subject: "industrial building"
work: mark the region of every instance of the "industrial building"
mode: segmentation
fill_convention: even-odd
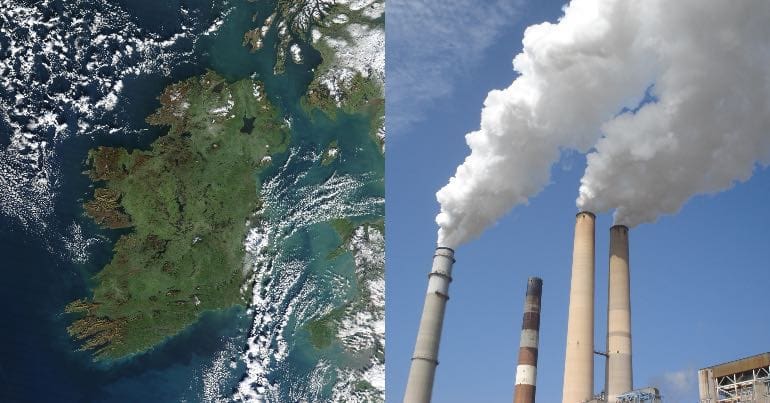
[[[761,354],[701,369],[698,372],[700,403],[730,403],[737,402],[770,403],[770,352]]]

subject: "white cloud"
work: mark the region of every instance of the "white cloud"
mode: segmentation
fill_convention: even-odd
[[[697,400],[697,382],[696,378],[697,370],[691,368],[676,371],[666,372],[661,375],[653,377],[650,382],[650,386],[658,387],[665,401],[670,402],[684,402]]]
[[[389,0],[386,10],[387,66],[388,81],[386,98],[388,103],[388,126],[392,132],[399,133],[421,119],[424,112],[437,100],[453,93],[454,83],[461,78],[462,74],[480,63],[484,53],[499,37],[501,31],[513,23],[518,1],[498,0],[479,2],[472,0]]]

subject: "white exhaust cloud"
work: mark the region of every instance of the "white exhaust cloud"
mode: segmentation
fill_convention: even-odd
[[[653,90],[657,102],[645,104],[636,114],[626,113],[604,124],[602,130],[605,135],[596,145],[596,151],[588,155],[588,165],[581,183],[578,207],[597,212],[615,209],[615,222],[631,226],[654,220],[662,214],[676,213],[688,199],[697,194],[714,193],[730,188],[735,182],[748,180],[758,164],[766,165],[770,160],[770,25],[770,1],[731,2],[727,1],[706,2],[686,1],[661,6],[656,29],[659,39],[654,55],[659,71]]]
[[[720,191],[750,177],[757,163],[767,164],[770,157],[770,28],[770,2],[759,0],[738,2],[682,0],[674,2],[659,0],[575,0],[565,7],[563,17],[555,24],[545,23],[528,27],[523,38],[524,51],[515,57],[513,65],[519,75],[509,88],[490,92],[483,106],[480,130],[465,135],[471,153],[437,196],[442,211],[437,217],[440,245],[454,247],[475,237],[513,207],[524,203],[550,182],[550,167],[558,160],[562,149],[573,149],[588,154],[588,165],[580,189],[577,207],[599,213],[616,208],[616,222],[632,226],[678,210],[685,201],[695,194]],[[649,92],[654,99],[644,99]]]

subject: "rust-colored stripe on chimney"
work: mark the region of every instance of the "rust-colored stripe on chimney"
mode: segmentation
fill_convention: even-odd
[[[530,277],[528,281],[526,293],[519,352],[514,394],[514,403],[534,403],[535,398],[539,333],[542,287],[542,279],[535,277]]]

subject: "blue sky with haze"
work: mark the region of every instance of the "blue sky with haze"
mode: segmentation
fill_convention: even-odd
[[[387,402],[398,402],[402,399],[436,239],[435,217],[439,207],[434,197],[469,152],[463,135],[478,128],[481,107],[488,91],[507,87],[516,76],[510,62],[521,49],[521,38],[527,25],[559,19],[562,1],[517,2],[507,1],[426,1],[389,0],[387,14],[387,217]],[[634,386],[659,386],[667,402],[697,402],[696,372],[698,368],[770,350],[770,318],[765,311],[770,285],[770,171],[758,168],[752,179],[716,195],[694,197],[677,215],[663,217],[653,224],[643,224],[630,231],[634,365]],[[514,380],[526,278],[534,274],[544,279],[537,401],[548,403],[561,401],[562,378],[575,205],[579,183],[585,167],[585,156],[567,152],[552,170],[552,183],[526,206],[517,207],[476,240],[458,247],[434,390],[434,402],[510,402]],[[596,248],[596,348],[605,348],[608,235],[612,215],[603,213],[597,219]],[[596,359],[596,391],[603,387],[603,361]]]

